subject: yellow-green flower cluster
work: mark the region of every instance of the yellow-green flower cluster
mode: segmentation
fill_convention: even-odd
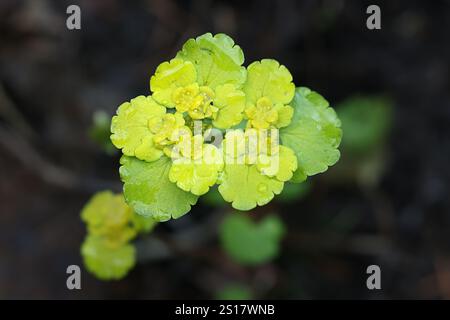
[[[141,232],[148,232],[152,230],[156,223],[152,218],[147,218],[136,214],[124,201],[123,195],[119,194],[116,195],[109,191],[104,191],[98,193],[86,204],[81,213],[82,220],[86,223],[88,233],[85,240],[82,245],[81,250],[85,265],[87,269],[99,278],[104,280],[119,279],[125,276],[135,263],[135,247],[129,242],[133,239]]]
[[[251,63],[247,68],[243,66],[244,55],[240,47],[227,35],[207,33],[194,39],[189,39],[171,60],[161,63],[150,78],[150,95],[139,96],[121,105],[112,120],[112,143],[123,152],[120,171],[124,186],[125,201],[139,214],[161,221],[179,217],[188,212],[193,204],[214,185],[219,185],[218,191],[235,209],[248,210],[256,206],[265,204],[282,191],[285,182],[289,180],[302,181],[309,175],[315,174],[337,161],[341,133],[339,121],[331,108],[316,96],[321,96],[302,87],[296,90],[290,71],[273,59],[265,59]],[[196,130],[196,122],[201,121],[200,130]]]

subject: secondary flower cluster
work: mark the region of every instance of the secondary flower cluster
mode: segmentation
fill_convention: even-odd
[[[86,238],[81,247],[81,252],[87,269],[101,279],[106,280],[123,278],[135,263],[135,247],[130,243],[139,233],[151,231],[156,223],[153,219],[144,217],[135,213],[125,202],[122,194],[116,195],[109,191],[104,191],[98,193],[86,204],[81,213],[82,220],[86,223],[88,231]]]
[[[199,196],[207,193],[212,186],[217,184],[220,194],[237,209],[246,210],[265,204],[282,191],[285,182],[291,180],[301,182],[309,175],[322,172],[339,159],[340,124],[334,112],[320,95],[305,88],[296,89],[291,75],[287,68],[274,60],[266,59],[251,63],[246,69],[243,65],[244,57],[242,50],[225,34],[212,35],[208,33],[193,39],[188,40],[174,58],[159,65],[150,80],[151,95],[137,97],[121,105],[112,120],[111,131],[111,142],[123,152],[120,171],[124,186],[124,195],[127,202],[137,213],[162,221],[178,217],[188,212]],[[217,132],[225,134],[220,137]]]

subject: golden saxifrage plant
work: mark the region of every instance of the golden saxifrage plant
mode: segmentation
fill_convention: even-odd
[[[122,152],[120,172],[124,198],[133,213],[160,222],[178,218],[189,212],[199,197],[207,193],[216,184],[221,196],[236,209],[246,211],[266,204],[282,191],[286,181],[301,183],[309,176],[323,172],[338,161],[340,154],[338,149],[342,134],[339,120],[335,112],[321,95],[305,87],[296,87],[291,74],[285,66],[272,59],[264,59],[244,66],[244,53],[228,35],[207,33],[194,39],[189,39],[172,59],[160,64],[150,79],[150,95],[136,97],[120,105],[111,123],[111,142]]]
[[[305,88],[295,88],[291,75],[286,67],[271,59],[265,59],[251,63],[246,69],[243,65],[245,55],[229,36],[222,34],[213,35],[209,33],[187,41],[174,58],[159,65],[150,80],[151,95],[137,97],[121,105],[112,120],[112,143],[123,152],[120,174],[124,184],[124,195],[127,203],[139,214],[163,221],[179,217],[187,213],[201,195],[205,194],[211,186],[218,184],[219,194],[236,209],[246,210],[265,204],[282,191],[284,182],[291,180],[302,182],[309,176],[325,171],[339,159],[340,154],[337,148],[341,139],[340,121],[326,100],[317,93]],[[266,136],[278,131],[281,142],[272,153],[253,157],[245,154],[248,137],[263,131],[269,132]],[[224,138],[222,142],[208,140],[208,132],[213,128],[224,132]],[[278,156],[279,166],[274,170],[264,170],[267,157]],[[201,121],[201,133],[194,132],[195,119]],[[234,140],[234,150],[227,150],[227,140]],[[242,161],[232,161],[231,157],[243,157]],[[207,154],[215,161],[205,161]],[[172,152],[176,147],[180,152]],[[195,152],[182,152],[189,149]]]

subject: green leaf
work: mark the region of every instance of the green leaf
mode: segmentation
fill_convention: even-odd
[[[256,165],[258,170],[262,173],[270,177],[275,177],[279,180],[284,182],[290,180],[297,168],[297,161],[296,157],[294,153],[290,148],[280,145],[279,146],[279,151],[271,156],[264,155],[260,156]]]
[[[232,163],[227,163],[224,168],[223,176],[218,189],[225,201],[232,203],[233,208],[240,210],[248,210],[253,209],[257,205],[261,206],[266,204],[272,200],[275,194],[278,194],[282,191],[284,183],[275,178],[271,178],[260,173],[255,165],[251,165]]]
[[[340,153],[338,149],[342,136],[341,123],[335,112],[321,95],[305,87],[297,88],[295,96],[291,104],[294,108],[294,115],[291,123],[288,127],[280,129],[280,137],[283,145],[287,146],[293,150],[296,154],[298,162],[298,167],[297,171],[294,175],[293,181],[300,182],[304,180],[309,176],[326,171],[328,167],[333,165],[340,159]]]
[[[133,245],[128,244],[117,247],[108,246],[106,242],[100,237],[92,236],[88,236],[82,245],[81,252],[86,268],[98,278],[104,280],[117,280],[125,277],[128,272],[135,264],[135,249]]]
[[[381,97],[370,97],[356,96],[346,100],[337,106],[338,114],[342,122],[342,127],[345,133],[342,140],[342,147],[347,151],[360,154],[372,151],[384,143],[391,127],[392,121],[392,103],[388,99]]]
[[[187,213],[196,202],[198,197],[177,187],[174,183],[170,182],[168,175],[171,165],[171,159],[164,156],[153,162],[145,162],[133,157],[122,156],[121,161],[120,174],[121,178],[124,183],[124,194],[126,202],[139,214],[151,217],[157,221],[166,221],[172,218],[178,218]]]
[[[181,51],[179,51],[176,57],[191,62],[195,65],[197,72],[197,81],[199,85],[208,86],[214,89],[219,85],[229,83],[234,84],[239,87],[244,83],[246,76],[246,70],[242,65],[244,61],[244,56],[240,47],[234,44],[233,39],[224,34],[217,34],[213,37],[211,33],[207,33],[194,39],[189,39],[184,45]]]
[[[281,220],[276,216],[271,215],[266,217],[258,223],[253,222],[248,215],[236,213],[227,215],[220,228],[220,238],[223,247],[231,258],[244,265],[256,265],[268,262],[277,256],[279,251],[279,243],[285,232],[284,226]]]
[[[171,168],[169,172],[169,180],[174,183],[176,183],[179,188],[199,196],[208,192],[209,188],[216,183],[219,173],[223,167],[222,153],[213,144],[203,144],[201,148],[202,156],[200,159],[192,159],[183,157],[174,160]]]

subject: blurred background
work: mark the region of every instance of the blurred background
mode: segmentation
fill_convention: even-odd
[[[272,1],[154,0],[140,1],[94,0],[90,1],[2,0],[0,4],[0,298],[64,299],[123,298],[181,299],[186,298],[324,298],[365,299],[450,298],[450,81],[449,66],[450,3],[445,1]],[[108,142],[109,121],[119,104],[137,95],[149,93],[149,78],[159,63],[172,57],[186,40],[206,32],[228,33],[244,51],[247,65],[252,61],[270,57],[286,65],[298,86],[306,86],[322,94],[336,109],[342,121],[344,135],[339,163],[324,174],[313,177],[300,186],[288,185],[281,196],[266,206],[252,211],[241,221],[229,221],[231,208],[217,200],[213,192],[179,220],[158,225],[148,237],[137,240],[138,264],[123,280],[109,282],[99,281],[82,267],[82,290],[67,290],[66,285],[66,267],[72,264],[83,265],[79,249],[87,231],[78,214],[94,192],[108,189],[120,193],[119,156]],[[258,230],[254,248],[272,248],[253,261],[246,261],[227,235],[227,228],[233,223],[243,230]],[[380,265],[382,289],[369,291],[366,286],[366,267],[372,264]],[[81,7],[81,30],[67,30],[66,9],[72,3]],[[371,3],[381,6],[381,30],[368,30],[366,9]],[[274,239],[257,228],[270,218],[282,230]]]

